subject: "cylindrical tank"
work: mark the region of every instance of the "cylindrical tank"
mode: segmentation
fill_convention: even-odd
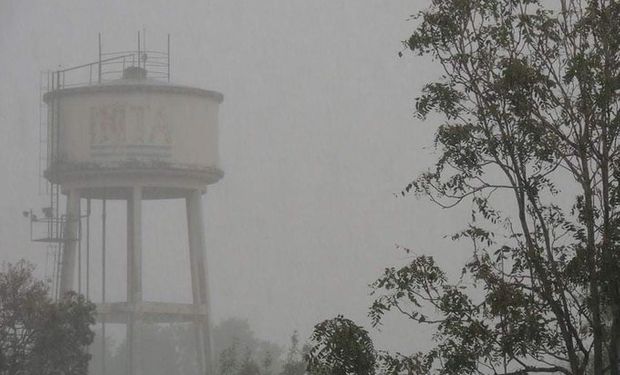
[[[53,118],[51,122],[55,127],[50,138],[51,162],[45,173],[49,180],[66,188],[77,187],[83,191],[83,196],[95,198],[122,198],[126,194],[125,187],[138,184],[144,186],[144,199],[171,198],[184,196],[187,190],[198,188],[217,182],[224,174],[219,167],[218,148],[218,108],[224,97],[218,92],[183,86],[147,79],[139,72],[126,71],[121,80],[103,84],[59,89],[47,93],[44,97]]]

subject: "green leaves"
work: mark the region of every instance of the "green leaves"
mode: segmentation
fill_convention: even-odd
[[[428,114],[432,111],[436,111],[445,114],[449,119],[458,117],[459,111],[458,105],[464,96],[452,86],[446,83],[435,82],[425,85],[423,89],[422,88],[423,95],[416,99],[416,110],[420,118],[425,119]]]
[[[37,338],[32,348],[29,364],[38,373],[45,374],[60,370],[68,374],[83,374],[87,372],[90,355],[86,349],[92,342],[94,338],[94,333],[90,328],[94,323],[95,305],[76,293],[70,292],[65,295],[56,304],[48,304],[43,310],[44,318],[39,323],[34,332]]]
[[[4,374],[29,373],[47,375],[61,372],[68,375],[86,374],[90,355],[87,350],[95,335],[90,328],[94,321],[95,306],[83,297],[74,293],[68,293],[55,303],[48,297],[46,285],[32,276],[33,266],[24,261],[13,265],[9,264],[4,272],[0,274],[0,373]]]
[[[405,363],[414,357],[421,374],[436,366],[439,374],[475,373],[484,369],[494,373],[528,371],[582,374],[590,357],[601,372],[603,340],[613,347],[620,337],[620,316],[601,319],[601,311],[620,311],[620,258],[617,254],[620,235],[620,96],[617,91],[620,74],[620,3],[611,0],[593,1],[567,0],[547,9],[549,3],[535,0],[433,0],[430,8],[418,14],[416,28],[406,44],[416,54],[430,56],[443,70],[441,77],[425,85],[414,109],[421,120],[434,111],[444,118],[437,126],[435,148],[439,156],[435,165],[412,181],[401,193],[425,196],[445,209],[464,204],[471,205],[471,223],[451,238],[471,240],[474,255],[465,267],[459,284],[450,285],[444,276],[434,279],[441,272],[429,258],[417,257],[402,268],[389,268],[372,286],[376,298],[369,313],[375,326],[392,310],[420,324],[436,324],[436,347],[425,354],[390,357],[390,363]],[[544,359],[550,356],[569,364],[565,367],[546,365]],[[468,281],[478,294],[466,294]],[[479,295],[474,303],[469,295]],[[614,339],[604,336],[613,331]],[[592,356],[588,347],[593,342]]]
[[[340,315],[335,318],[323,322],[316,325],[310,340],[311,349],[307,356],[308,372],[313,375],[371,375],[375,374],[377,358],[377,354],[367,331],[350,320]]]

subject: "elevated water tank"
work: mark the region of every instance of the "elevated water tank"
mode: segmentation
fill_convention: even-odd
[[[99,41],[99,57],[97,61],[47,73],[47,92],[43,97],[48,107],[48,116],[40,133],[46,141],[45,176],[49,181],[50,205],[46,212],[47,242],[57,245],[55,287],[58,296],[70,291],[81,292],[84,279],[88,297],[91,263],[90,253],[91,233],[90,219],[93,208],[101,207],[101,231],[94,237],[101,239],[100,276],[101,296],[97,304],[97,318],[102,325],[102,333],[107,323],[126,324],[126,344],[124,352],[128,375],[143,374],[144,354],[146,350],[143,334],[146,325],[153,323],[191,322],[194,336],[196,373],[213,374],[210,332],[210,309],[202,199],[208,185],[217,182],[222,176],[218,158],[218,108],[224,97],[218,92],[170,84],[170,38],[167,52],[146,50],[138,32],[138,51],[103,52]],[[145,300],[143,290],[143,266],[143,237],[156,235],[143,230],[143,199],[183,198],[186,211],[187,227],[188,272],[192,296],[191,303],[179,303]],[[106,241],[108,216],[106,205],[108,199],[125,201],[126,259],[126,301],[110,301],[106,299]],[[154,246],[147,251],[158,256],[169,249]],[[103,368],[106,356],[104,350],[100,359]],[[181,250],[183,243],[174,247],[175,253]],[[162,217],[152,211],[147,211],[149,216]],[[104,332],[102,347],[106,348]]]
[[[196,88],[177,85],[147,78],[145,69],[130,67],[123,71],[122,79],[106,83],[57,89],[47,93],[44,97],[57,128],[50,140],[52,153],[46,176],[51,181],[66,187],[82,188],[83,196],[95,198],[121,198],[124,193],[120,188],[134,184],[144,186],[144,199],[181,197],[187,189],[197,188],[217,182],[223,174],[219,166],[218,149],[218,108],[223,99],[222,93]]]

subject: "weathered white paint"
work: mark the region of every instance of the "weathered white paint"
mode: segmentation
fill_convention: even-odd
[[[77,189],[71,189],[68,195],[66,211],[66,218],[63,235],[64,244],[62,254],[62,263],[60,289],[61,295],[76,289],[74,284],[76,269],[76,250],[78,234],[78,229],[80,217],[80,191]]]
[[[91,86],[58,90],[45,95],[46,102],[56,104],[60,136],[56,153],[52,158],[57,162],[54,167],[67,170],[78,170],[101,169],[114,170],[125,167],[152,169],[180,168],[186,170],[219,170],[218,139],[218,108],[222,98],[221,93],[148,81],[121,81],[115,84]]]
[[[203,317],[198,316],[194,322],[195,328],[195,338],[197,347],[203,349],[199,356],[199,361],[202,367],[203,371],[212,374],[214,370],[212,362],[212,340],[210,334],[210,323],[208,279],[206,269],[206,243],[204,235],[204,225],[201,200],[202,192],[198,190],[193,190],[186,199],[186,204],[190,258],[190,265],[193,301],[195,308]]]
[[[142,205],[142,190],[140,186],[132,186],[130,196],[127,201],[127,300],[133,308],[142,301]],[[130,314],[127,328],[128,354],[131,374],[136,375],[142,375],[142,317],[138,314]]]

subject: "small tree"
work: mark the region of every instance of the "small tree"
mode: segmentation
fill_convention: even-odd
[[[233,342],[230,346],[222,351],[219,357],[219,370],[220,374],[225,375],[236,375],[238,366],[239,366],[237,356],[237,343]]]
[[[291,337],[291,344],[286,358],[281,371],[279,375],[304,375],[306,370],[307,364],[305,358],[310,351],[309,347],[305,346],[300,350],[299,347],[299,340],[297,331],[295,331]]]
[[[247,320],[236,318],[228,318],[216,325],[213,330],[213,336],[215,360],[219,368],[218,373],[222,374],[237,375],[241,371],[246,372],[250,372],[258,370],[263,375],[278,372],[281,366],[281,358],[282,349],[277,345],[267,340],[257,338],[251,328]]]
[[[8,264],[5,271],[0,274],[0,374],[5,375],[34,374],[50,374],[81,375],[86,373],[90,356],[87,350],[88,345],[92,342],[94,335],[90,328],[94,321],[95,306],[76,293],[68,293],[55,303],[48,297],[48,289],[44,283],[34,279],[32,272],[34,267],[23,260],[14,265]]]
[[[367,331],[350,320],[340,315],[333,319],[325,321],[316,325],[310,340],[311,349],[307,355],[308,373],[315,375],[374,375],[377,358],[377,354]]]
[[[245,357],[240,366],[240,368],[237,374],[240,375],[261,375],[260,368],[254,359],[251,350],[247,347]]]

